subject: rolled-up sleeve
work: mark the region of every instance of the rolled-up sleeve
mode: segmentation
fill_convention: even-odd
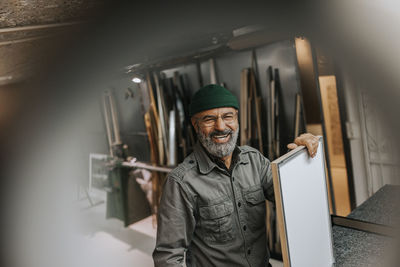
[[[184,266],[185,251],[186,251],[191,241],[195,226],[195,218],[193,212],[193,205],[192,200],[185,187],[179,180],[172,176],[169,176],[164,184],[163,191],[158,212],[157,223],[157,234],[156,245],[153,256],[155,267],[171,267]]]

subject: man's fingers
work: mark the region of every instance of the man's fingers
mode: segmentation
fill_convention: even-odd
[[[302,134],[296,138],[295,139],[294,141],[296,145],[303,145],[307,147],[308,152],[311,157],[315,157],[317,151],[318,145],[318,138],[315,136],[311,134],[307,133],[303,134]]]
[[[310,156],[313,157],[315,157],[316,153],[317,153],[318,143],[316,140],[313,140],[309,142],[310,146],[308,147]]]
[[[291,143],[287,145],[287,148],[291,150],[292,150],[298,147],[295,143]]]
[[[309,155],[312,157],[314,156],[313,153],[313,147],[311,143],[309,142],[307,142],[306,145]]]

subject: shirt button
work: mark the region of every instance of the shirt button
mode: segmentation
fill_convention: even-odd
[[[251,254],[251,250],[249,248],[247,251],[248,256],[249,255]]]
[[[235,180],[235,178],[233,176],[232,179],[233,183]]]
[[[193,164],[195,162],[192,160],[190,160],[189,163]]]
[[[243,227],[244,232],[245,231],[247,230],[247,226],[245,224]]]
[[[241,202],[238,202],[238,207],[241,207]]]

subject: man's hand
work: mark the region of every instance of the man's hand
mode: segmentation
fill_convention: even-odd
[[[302,145],[307,147],[308,152],[311,157],[313,157],[316,155],[319,142],[319,138],[309,133],[304,133],[306,134],[302,134],[296,138],[295,137],[294,143],[291,143],[287,145],[287,148],[291,149],[295,149],[297,147]]]

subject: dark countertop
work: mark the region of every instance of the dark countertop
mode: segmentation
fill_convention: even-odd
[[[386,261],[391,261],[392,253],[394,239],[378,235],[333,225],[332,229],[334,246],[335,259],[337,267],[382,266],[394,266]],[[400,186],[386,185],[380,189],[370,198],[350,213],[347,217],[370,222],[394,226],[398,225],[400,210],[399,205],[400,201]]]

